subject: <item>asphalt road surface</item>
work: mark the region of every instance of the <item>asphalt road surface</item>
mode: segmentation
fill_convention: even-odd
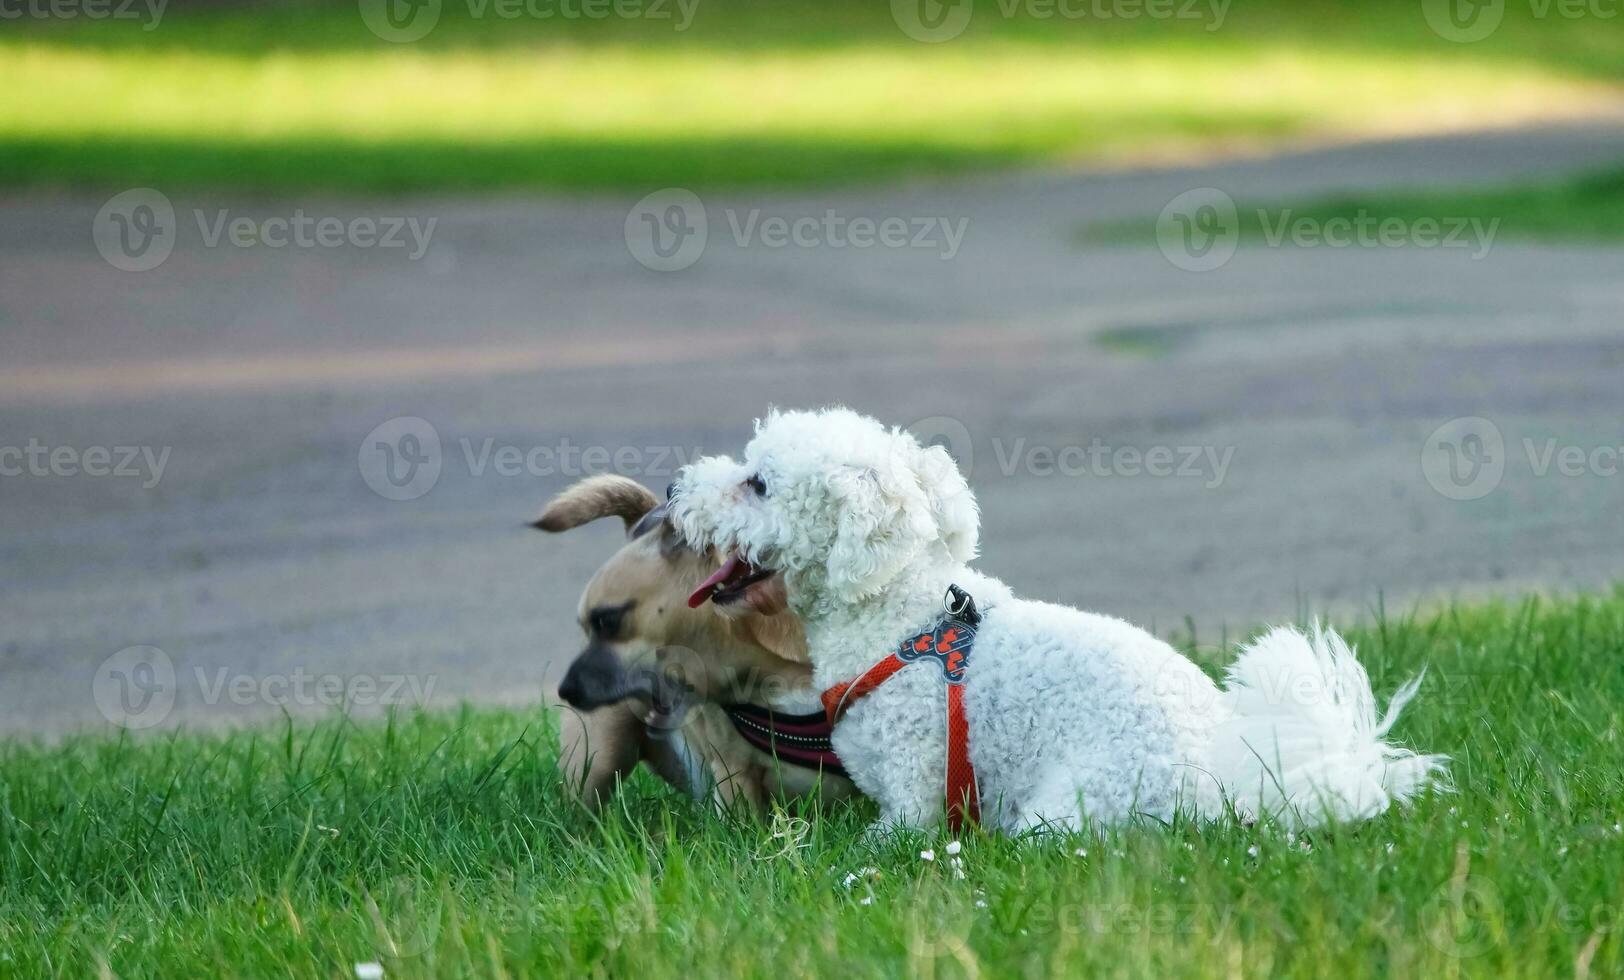
[[[1599,124],[1350,146],[1190,169],[1079,175],[1032,174],[862,190],[724,195],[569,199],[252,200],[227,196],[26,196],[0,200],[0,731],[51,733],[124,722],[163,727],[332,711],[330,701],[534,704],[578,642],[573,607],[584,578],[621,540],[613,522],[552,538],[523,528],[549,496],[587,471],[617,470],[659,488],[696,452],[738,450],[765,407],[842,402],[947,441],[968,467],[984,511],[982,566],[1026,594],[1120,615],[1168,634],[1195,626],[1202,641],[1321,611],[1348,619],[1458,597],[1607,587],[1624,569],[1623,249],[1533,245],[1465,230],[1447,247],[1408,227],[1400,245],[1243,242],[1230,256],[1210,191],[1186,197],[1168,219],[1185,237],[1090,245],[1078,233],[1087,222],[1155,215],[1186,190],[1217,187],[1245,205],[1363,187],[1479,184],[1567,173],[1624,159],[1624,125]]]

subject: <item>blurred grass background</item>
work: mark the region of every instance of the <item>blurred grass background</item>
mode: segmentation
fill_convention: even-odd
[[[1489,39],[1465,45],[1442,40],[1428,28],[1419,2],[1317,0],[1232,3],[1215,31],[1212,5],[1195,4],[1200,20],[1005,17],[998,2],[982,0],[963,36],[942,44],[920,44],[897,27],[888,4],[871,0],[699,0],[686,30],[677,4],[666,2],[669,19],[501,18],[489,7],[476,17],[468,0],[445,0],[437,25],[422,41],[392,45],[369,32],[354,3],[302,2],[223,6],[176,0],[153,30],[130,20],[10,21],[0,37],[0,72],[13,96],[0,101],[0,186],[210,187],[378,192],[424,189],[718,187],[866,181],[998,167],[1165,159],[1314,138],[1336,138],[1482,125],[1599,111],[1624,102],[1624,29],[1614,20],[1536,16],[1528,5],[1508,4],[1504,22]]]

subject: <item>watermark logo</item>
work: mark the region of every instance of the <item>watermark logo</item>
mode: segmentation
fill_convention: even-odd
[[[160,483],[173,447],[132,446],[90,446],[82,449],[70,446],[48,446],[32,436],[24,446],[0,446],[0,477],[67,478],[78,477],[139,479],[143,490],[151,490]]]
[[[1507,11],[1507,0],[1421,0],[1422,15],[1431,30],[1442,39],[1457,43],[1470,43],[1485,40],[1499,29]],[[1527,13],[1533,20],[1542,21],[1554,17],[1566,20],[1590,19],[1611,22],[1619,17],[1624,4],[1621,0],[1527,0]]]
[[[1265,247],[1349,249],[1404,248],[1470,250],[1469,258],[1475,262],[1489,255],[1501,223],[1500,217],[1449,215],[1406,217],[1376,214],[1361,206],[1348,214],[1318,215],[1301,213],[1292,208],[1259,208],[1245,211],[1246,227],[1259,229]],[[1236,252],[1241,235],[1242,214],[1231,196],[1219,189],[1206,187],[1180,193],[1163,208],[1156,225],[1157,244],[1164,257],[1177,268],[1193,272],[1211,271],[1226,264]]]
[[[102,716],[117,726],[135,731],[163,724],[173,712],[183,680],[189,687],[188,698],[206,706],[332,708],[411,705],[421,707],[430,703],[438,679],[436,675],[387,674],[345,675],[313,672],[300,665],[288,673],[254,675],[235,673],[225,666],[209,670],[198,666],[185,678],[179,677],[168,653],[154,646],[132,646],[115,652],[100,665],[92,680],[92,698]]]
[[[392,43],[407,43],[420,40],[434,29],[441,15],[442,0],[359,0],[359,10],[362,20],[371,32],[382,40]]]
[[[916,249],[935,252],[942,261],[955,259],[968,231],[969,218],[938,215],[849,214],[828,207],[820,214],[769,214],[759,208],[724,208],[720,224],[735,248],[789,249]],[[709,215],[700,197],[685,189],[669,188],[646,196],[629,211],[623,229],[629,252],[641,264],[655,271],[668,272],[684,269],[698,261],[711,237]]]
[[[1421,463],[1428,482],[1441,494],[1453,500],[1480,499],[1498,488],[1510,463],[1524,464],[1531,478],[1558,477],[1568,479],[1614,479],[1624,473],[1624,445],[1614,442],[1596,444],[1561,440],[1555,437],[1522,437],[1518,442],[1520,454],[1509,449],[1499,427],[1489,420],[1477,416],[1449,420],[1433,432],[1423,446]]]
[[[1214,187],[1202,187],[1183,192],[1175,197],[1162,209],[1156,224],[1156,236],[1158,247],[1166,259],[1177,268],[1192,272],[1212,271],[1226,264],[1236,251],[1239,238],[1239,219],[1236,203],[1228,193]]]
[[[924,446],[940,445],[951,458],[946,465],[952,465],[968,477],[974,470],[974,440],[968,428],[961,420],[947,416],[931,416],[917,420],[904,428]],[[922,475],[928,484],[938,482],[939,475],[927,473]]]
[[[1422,0],[1422,13],[1427,24],[1440,38],[1457,43],[1470,43],[1486,39],[1498,29],[1505,13],[1505,0]]]
[[[692,24],[699,0],[463,0],[468,19],[560,21],[621,19],[630,20],[669,21],[676,32],[685,31]],[[422,39],[438,25],[444,0],[357,0],[364,24],[380,39],[393,43],[407,43]]]
[[[163,650],[150,646],[131,646],[118,651],[103,661],[92,680],[92,697],[100,713],[111,723],[130,730],[141,730],[160,724],[169,716],[175,704],[177,680],[173,662]]]
[[[951,40],[962,34],[969,25],[973,12],[973,0],[891,0],[891,10],[894,21],[905,34],[914,40],[926,43],[937,43]]]
[[[1421,466],[1427,482],[1441,495],[1456,501],[1474,500],[1486,496],[1499,486],[1506,470],[1506,450],[1503,436],[1497,425],[1487,419],[1473,416],[1449,420],[1432,432],[1424,443],[1421,455]]]
[[[374,428],[363,440],[358,453],[358,463],[363,480],[374,492],[388,500],[405,501],[419,498],[432,491],[440,476],[443,463],[440,437],[434,426],[423,418],[408,416],[391,419]]]
[[[199,242],[205,248],[315,248],[402,249],[410,262],[424,257],[439,219],[384,215],[343,218],[333,215],[312,215],[297,207],[291,214],[258,218],[234,213],[229,209],[192,208],[191,214]],[[181,224],[171,200],[152,188],[138,188],[115,195],[99,210],[92,227],[95,244],[108,263],[123,271],[144,272],[157,267],[169,257],[180,235]]]
[[[1208,32],[1219,30],[1224,22],[1231,0],[994,0],[993,14],[1005,20],[1126,21],[1201,21]],[[891,0],[892,19],[904,33],[915,40],[927,43],[939,43],[959,37],[968,28],[973,12],[973,0]]]
[[[95,246],[106,261],[115,268],[128,272],[146,272],[162,264],[171,254],[178,236],[178,223],[172,203],[163,193],[151,188],[135,188],[116,195],[104,204],[94,219],[92,229]]]
[[[1446,955],[1458,959],[1467,959],[1483,955],[1498,943],[1497,928],[1503,919],[1505,909],[1500,893],[1492,881],[1480,875],[1458,874],[1438,887],[1423,906],[1421,915],[1424,934],[1430,945]]]
[[[1473,249],[1470,259],[1477,262],[1490,253],[1501,219],[1470,216],[1425,216],[1409,219],[1396,216],[1378,216],[1363,208],[1357,209],[1353,215],[1324,218],[1297,214],[1292,208],[1284,208],[1271,215],[1268,209],[1259,208],[1255,214],[1266,244],[1276,248],[1288,240],[1298,248],[1420,248]]]
[[[0,0],[0,21],[28,19],[33,20],[145,20],[141,30],[150,31],[158,27],[163,17],[168,0]]]
[[[438,940],[443,910],[437,905],[419,902],[417,882],[408,877],[395,877],[376,893],[369,889],[364,892],[364,905],[376,931],[375,947],[380,955],[397,961],[420,956],[428,952]]]
[[[683,188],[666,188],[644,196],[629,212],[624,223],[624,238],[632,258],[647,268],[661,272],[679,271],[693,265],[703,254],[708,240],[708,217],[703,203],[696,193]]]
[[[1024,434],[985,436],[980,447],[965,423],[951,416],[929,416],[905,426],[923,447],[940,446],[946,454],[929,454],[921,461],[908,446],[899,445],[889,464],[912,478],[915,468],[922,465],[928,470],[923,476],[931,479],[931,466],[954,466],[967,479],[994,471],[1006,479],[1018,477],[1198,479],[1206,489],[1218,489],[1225,483],[1238,447],[1198,444],[1111,445],[1096,435],[1086,443],[1037,441]]]

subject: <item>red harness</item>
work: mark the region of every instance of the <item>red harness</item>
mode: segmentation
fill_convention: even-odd
[[[958,586],[950,586],[944,605],[947,614],[930,629],[902,641],[898,648],[854,680],[830,687],[820,696],[831,727],[837,724],[847,709],[911,663],[929,659],[939,665],[946,683],[947,756],[945,777],[947,826],[955,833],[960,831],[966,819],[979,821],[979,794],[968,750],[968,728],[964,705],[964,678],[980,619],[972,598]]]

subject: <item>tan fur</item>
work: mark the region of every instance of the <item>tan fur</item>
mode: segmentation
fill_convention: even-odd
[[[812,791],[817,775],[799,767],[781,766],[742,740],[717,704],[740,699],[761,703],[765,692],[809,689],[812,679],[801,622],[790,613],[722,615],[712,603],[690,610],[686,596],[717,567],[715,558],[678,545],[669,530],[660,527],[627,542],[599,568],[585,588],[578,608],[583,627],[592,608],[621,606],[635,599],[612,649],[626,665],[657,663],[676,670],[699,697],[678,730],[684,741],[705,761],[719,805],[742,801],[759,810],[775,795],[796,795]],[[673,756],[672,739],[652,737],[641,713],[648,707],[629,702],[583,713],[564,706],[560,762],[563,773],[587,806],[601,806],[640,760],[679,789],[688,789],[681,760]],[[537,525],[546,530],[564,530],[603,516],[621,516],[629,530],[659,500],[635,481],[611,476],[587,478],[552,500]],[[853,793],[848,780],[824,775],[820,795],[829,801]]]
[[[635,481],[614,474],[602,474],[585,478],[569,487],[550,502],[533,526],[549,532],[562,532],[605,516],[620,516],[629,530],[645,514],[659,504],[659,499],[649,490]]]

